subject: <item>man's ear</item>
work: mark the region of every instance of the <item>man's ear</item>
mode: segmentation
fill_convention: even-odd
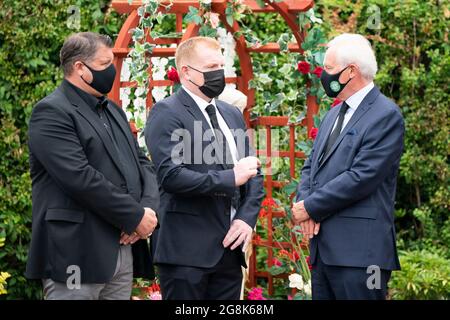
[[[184,66],[181,66],[181,70],[179,70],[179,75],[180,77],[183,76],[183,78],[189,80],[189,75],[187,74],[189,69],[186,65],[182,65]]]
[[[350,71],[349,76],[352,80],[356,75],[358,71],[359,73],[359,69],[358,65],[354,64],[350,64]]]
[[[80,61],[75,61],[73,65],[73,72],[76,72],[79,76],[83,76],[85,70],[83,69],[85,68],[84,64]]]

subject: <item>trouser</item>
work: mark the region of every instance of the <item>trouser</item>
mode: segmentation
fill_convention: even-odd
[[[159,276],[160,280],[162,297],[165,300],[239,300],[242,281],[241,261],[239,255],[238,248],[232,251],[226,248],[223,256],[216,266],[209,268],[202,268],[183,266],[162,264],[158,265]]]
[[[133,261],[131,244],[124,246],[120,246],[116,267],[113,277],[108,283],[100,284],[90,284],[82,283],[79,289],[77,288],[69,289],[66,283],[56,282],[51,279],[43,279],[44,299],[49,300],[130,300],[132,287],[133,275]]]
[[[368,279],[370,284],[375,285],[376,281],[372,282],[368,277],[377,276],[373,273],[367,273],[367,268],[333,266],[327,265],[322,261],[318,251],[316,262],[313,266],[312,275],[312,300],[382,300],[386,299],[387,291],[387,285],[391,275],[391,271],[380,269],[379,276],[379,287],[368,285]]]

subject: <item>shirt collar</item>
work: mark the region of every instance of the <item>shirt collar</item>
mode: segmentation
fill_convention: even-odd
[[[355,93],[347,99],[345,101],[349,107],[350,108],[354,110],[358,109],[357,108],[365,97],[374,87],[374,83],[370,81],[370,83]]]
[[[216,102],[214,97],[211,101],[212,102],[208,102],[206,101],[202,98],[193,93],[183,85],[182,86],[183,90],[185,90],[191,97],[202,111],[206,111],[205,110],[208,105],[213,105],[215,108],[216,106]]]
[[[97,112],[96,108],[100,105],[104,107],[107,103],[107,100],[105,96],[97,97],[92,95],[87,92],[76,86],[66,79],[64,79],[76,92],[83,100],[87,105],[93,109],[93,111]]]

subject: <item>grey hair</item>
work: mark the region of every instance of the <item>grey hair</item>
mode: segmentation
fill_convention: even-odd
[[[106,46],[110,48],[113,46],[113,42],[109,36],[91,32],[80,32],[82,33],[77,33],[70,36],[66,39],[60,51],[60,61],[63,72],[66,76],[71,74],[73,70],[73,64],[77,61],[91,61],[94,57],[99,47],[102,45]]]
[[[332,47],[335,54],[336,61],[340,66],[344,67],[352,63],[356,64],[358,66],[363,77],[368,80],[373,80],[378,69],[376,58],[370,42],[363,36],[359,34],[354,34],[344,33],[331,40],[327,45],[330,50]]]

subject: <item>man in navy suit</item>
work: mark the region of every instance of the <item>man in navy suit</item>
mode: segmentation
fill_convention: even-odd
[[[243,117],[239,109],[216,98],[225,88],[224,61],[219,44],[214,38],[196,37],[187,40],[178,46],[175,57],[182,87],[178,92],[155,104],[150,113],[145,131],[146,143],[156,167],[158,181],[160,185],[161,205],[158,212],[161,226],[158,232],[154,260],[158,267],[163,299],[239,299],[242,279],[241,265],[245,266],[244,252],[251,239],[263,195],[263,179],[257,168],[261,165],[250,148]]]
[[[301,181],[297,191],[297,201],[293,207],[294,222],[300,223],[305,235],[310,237],[311,261],[313,265],[312,278],[312,299],[385,299],[391,271],[400,269],[396,246],[394,219],[394,207],[397,175],[403,147],[404,123],[398,106],[381,93],[373,82],[377,69],[377,63],[371,45],[363,36],[355,34],[342,34],[328,44],[321,81],[327,95],[339,98],[343,102],[331,109],[325,116],[321,124],[311,152],[302,169]]]

